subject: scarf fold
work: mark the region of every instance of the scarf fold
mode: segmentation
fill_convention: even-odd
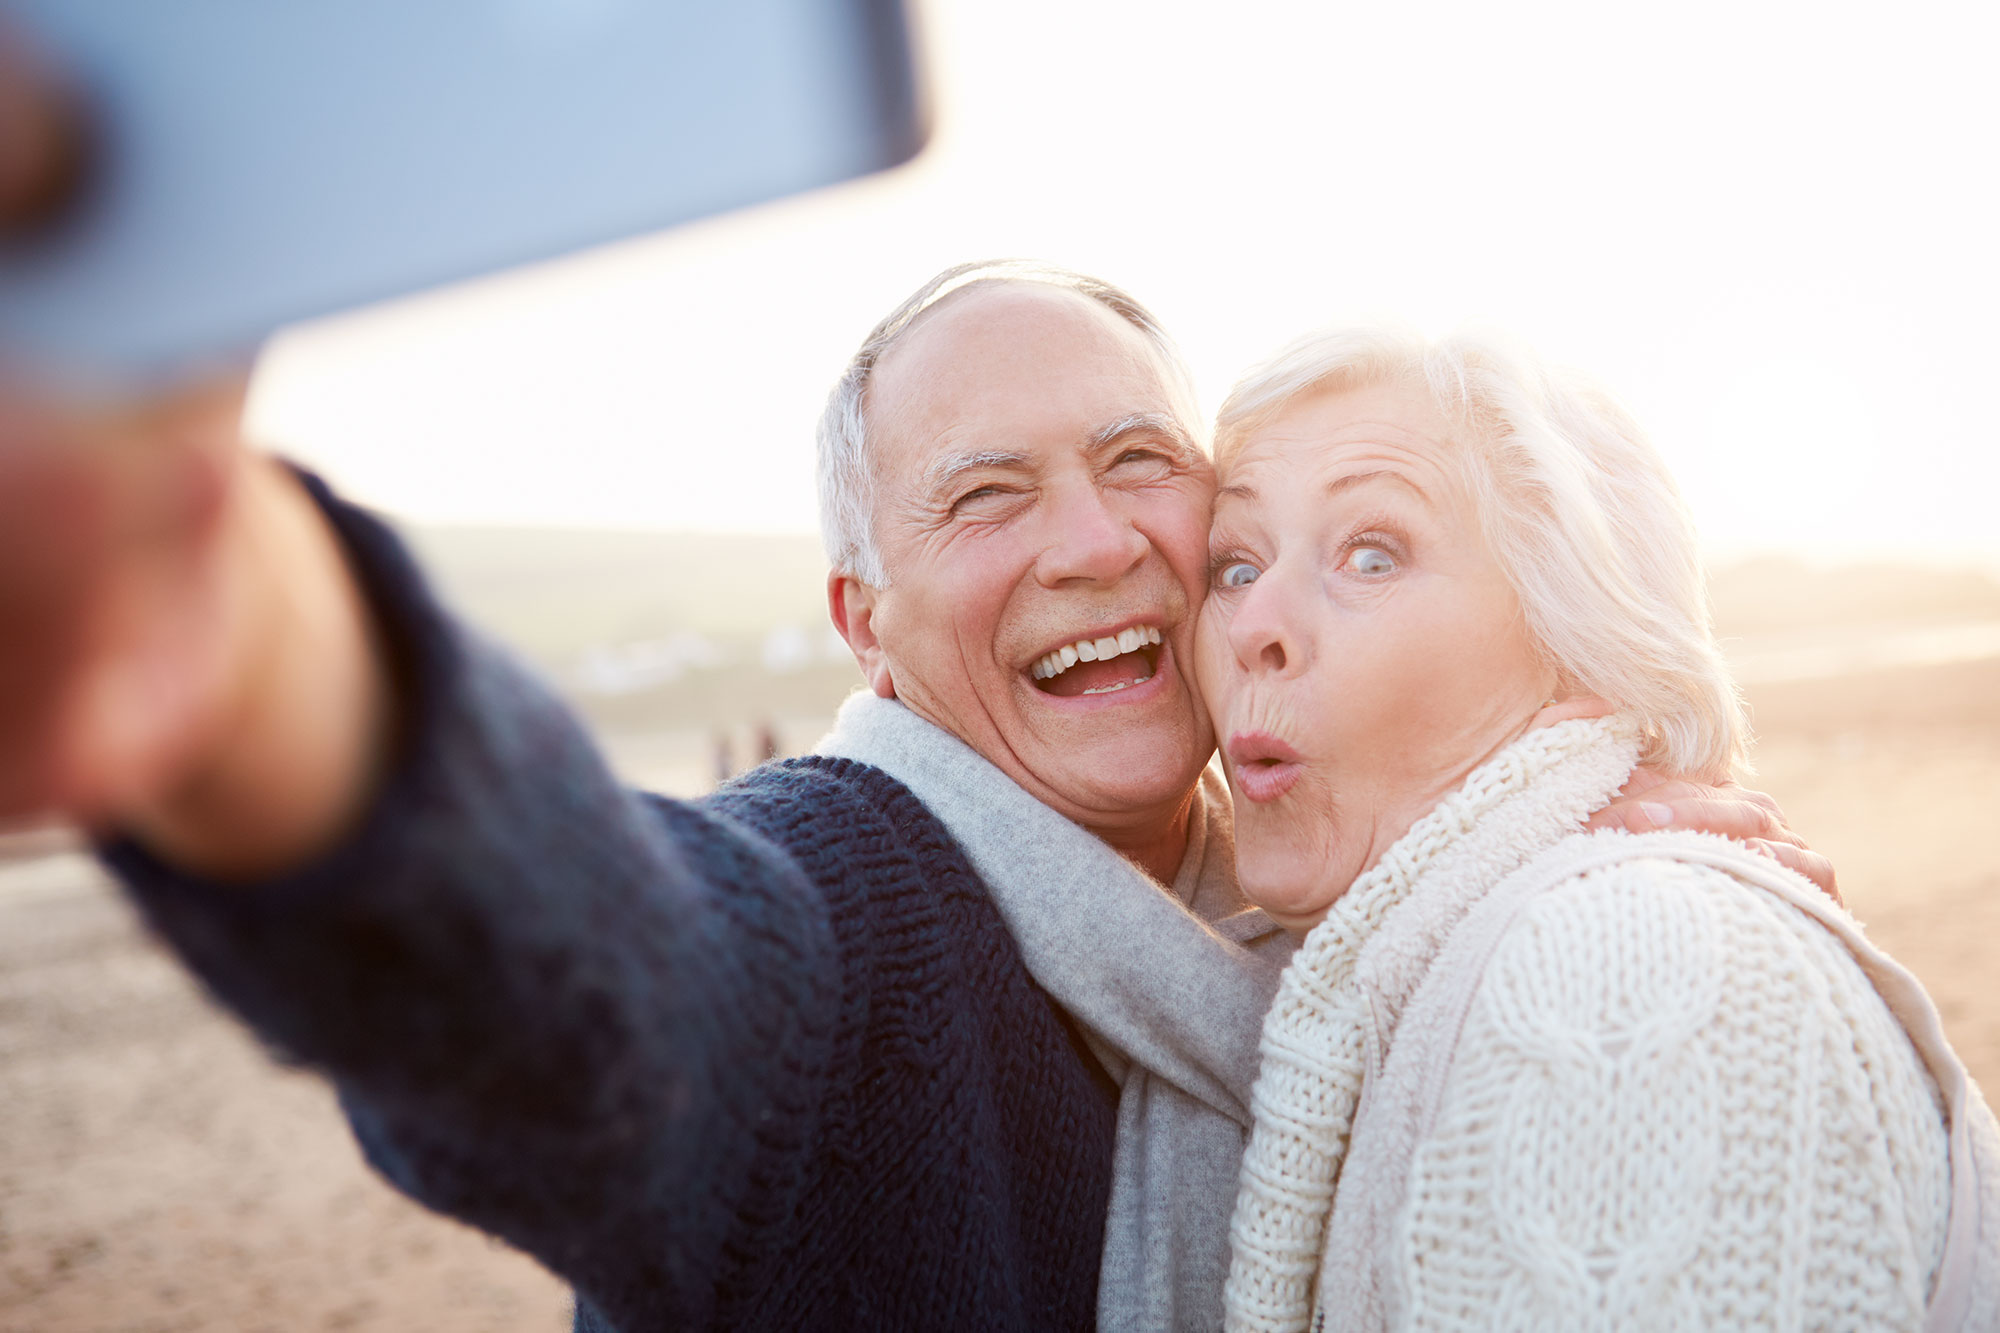
[[[1129,863],[1096,836],[1047,807],[966,744],[898,703],[863,693],[850,698],[816,753],[868,763],[908,786],[947,827],[982,877],[1032,976],[1083,1028],[1091,1049],[1120,1088],[1113,1181],[1100,1286],[1098,1327],[1106,1333],[1219,1328],[1229,1259],[1228,1229],[1248,1127],[1260,1029],[1295,942],[1259,910],[1245,908],[1234,884],[1226,791],[1213,771],[1204,772],[1187,859],[1172,892]]]

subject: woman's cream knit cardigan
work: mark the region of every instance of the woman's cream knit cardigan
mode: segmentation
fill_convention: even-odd
[[[1579,834],[1578,824],[1626,780],[1638,747],[1627,723],[1576,720],[1530,733],[1483,767],[1362,876],[1300,947],[1267,1020],[1232,1241],[1229,1329],[1992,1328],[2000,1324],[2000,1137],[1915,983],[1860,935],[1858,925],[1802,882],[1723,840],[1688,834]]]

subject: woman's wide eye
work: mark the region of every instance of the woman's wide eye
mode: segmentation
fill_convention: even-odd
[[[1216,572],[1215,585],[1220,588],[1238,588],[1246,586],[1256,580],[1260,571],[1252,564],[1242,561],[1234,561],[1224,565]]]
[[[1382,548],[1370,546],[1358,546],[1350,552],[1346,561],[1347,566],[1355,572],[1366,575],[1378,575],[1392,572],[1396,567],[1394,559]]]

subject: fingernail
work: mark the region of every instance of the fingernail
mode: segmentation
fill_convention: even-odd
[[[1640,808],[1650,822],[1657,827],[1663,827],[1672,824],[1674,820],[1674,813],[1671,806],[1663,803],[1641,802]]]

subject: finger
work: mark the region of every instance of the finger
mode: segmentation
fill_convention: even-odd
[[[1667,803],[1693,800],[1722,798],[1723,794],[1719,789],[1686,779],[1664,778],[1651,785],[1644,793],[1644,799],[1654,802]],[[1630,792],[1621,792],[1621,796],[1637,794]]]
[[[235,442],[241,386],[223,381],[143,404],[57,411],[45,397],[0,386],[0,813],[33,814],[83,801],[95,778],[117,773],[134,782],[146,776],[140,757],[163,749],[150,740],[170,719],[182,690],[169,667],[189,654],[159,650],[168,629],[190,636],[204,629],[173,596],[216,534],[243,455]]]
[[[1721,784],[1718,790],[1734,798],[1745,800],[1764,807],[1777,817],[1780,823],[1784,822],[1783,812],[1775,798],[1763,792],[1743,787],[1733,782]]]
[[[1668,777],[1658,770],[1642,765],[1636,768],[1616,797],[1591,817],[1587,826],[1599,828],[1627,828],[1633,831],[1650,831],[1657,826],[1647,823],[1632,823],[1634,802],[1668,805],[1677,801],[1712,797],[1714,790],[1701,784]]]
[[[1753,837],[1805,847],[1806,841],[1785,825],[1776,808],[1742,799],[1736,788],[1713,788],[1691,783],[1663,784],[1646,794],[1645,805],[1664,807],[1671,812],[1663,825],[1649,823],[1647,827],[1671,827],[1713,833],[1746,841]],[[1648,821],[1659,815],[1657,811],[1648,811]],[[1689,794],[1676,794],[1683,789]]]
[[[241,384],[231,378],[135,406],[58,410],[45,400],[0,390],[0,545],[6,566],[0,573],[18,589],[51,589],[117,549],[136,549],[161,540],[179,542],[213,524],[222,511],[240,451],[237,428],[242,402]]]
[[[1620,798],[1635,798],[1648,794],[1652,789],[1670,781],[1669,777],[1661,771],[1650,766],[1642,764],[1634,768],[1619,793]]]
[[[1844,900],[1838,890],[1834,867],[1829,859],[1805,847],[1783,842],[1767,842],[1768,852],[1775,860],[1809,880],[1836,904],[1844,907]]]
[[[1648,832],[1669,828],[1712,833],[1740,840],[1759,838],[1776,842],[1790,840],[1792,836],[1780,826],[1771,812],[1754,803],[1715,796],[1690,797],[1664,801],[1653,800],[1650,792],[1645,800],[1620,799],[1607,807],[1591,820],[1595,827],[1621,827],[1633,832]]]
[[[1743,801],[1766,811],[1772,819],[1772,831],[1764,835],[1769,840],[1805,847],[1808,843],[1791,829],[1777,801],[1766,793],[1742,787],[1734,782],[1726,782],[1714,788],[1691,782],[1677,782],[1648,793],[1648,800],[1678,802],[1688,797],[1713,799],[1719,801]]]

